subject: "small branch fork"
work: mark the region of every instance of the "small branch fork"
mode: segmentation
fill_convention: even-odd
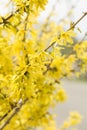
[[[87,16],[87,12],[85,12],[74,24],[66,31],[69,31],[75,28],[76,25],[86,16]],[[46,51],[53,46],[56,42],[57,41],[54,42],[47,47],[44,51]]]
[[[4,21],[0,22],[0,25],[7,23],[9,22],[7,21],[11,18],[22,9],[20,8],[18,9],[13,13],[11,14],[6,18],[3,18],[2,16],[2,20]]]

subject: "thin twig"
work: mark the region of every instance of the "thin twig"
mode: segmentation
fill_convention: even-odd
[[[27,25],[29,16],[29,13],[28,13],[25,19],[24,34],[24,36],[22,41],[25,42],[26,42],[27,34],[26,33],[27,29]],[[25,57],[27,66],[29,63],[29,59],[27,49],[24,44],[24,49],[26,52],[26,56]]]
[[[14,13],[10,14],[7,18],[3,18],[2,16],[2,20],[4,21],[0,22],[0,24],[8,23],[8,20],[15,15],[15,13],[19,12],[21,9],[20,7],[19,9],[17,9]]]
[[[4,115],[0,118],[0,121],[4,120],[9,114],[10,112],[14,110],[17,111],[19,110],[17,110],[18,108],[16,105],[14,108],[10,110]],[[25,24],[24,29],[25,30],[23,40],[21,41],[25,41],[26,39],[26,34],[27,24],[28,16],[30,15],[27,15],[25,20]],[[5,122],[0,129],[1,130],[1,128],[5,127],[5,126],[9,121],[9,120]],[[11,17],[13,16],[11,14],[9,17],[4,20],[7,20]],[[27,62],[29,63],[28,59],[28,55],[26,53]],[[14,116],[15,112],[14,112],[11,117],[12,118]],[[24,49],[26,50],[25,46]],[[17,9],[17,11],[18,11],[18,10]],[[21,103],[21,105],[22,105],[22,104]],[[20,105],[20,107],[21,107],[21,106]],[[10,118],[9,117],[9,119],[10,119]],[[7,122],[7,123],[6,124],[6,122]]]
[[[19,106],[16,107],[13,112],[6,121],[7,122],[4,122],[0,128],[0,130],[3,130],[9,123],[14,116],[19,112],[23,105],[25,105],[25,104],[28,100],[29,99],[25,99],[23,103],[22,100],[19,105]]]
[[[68,31],[75,28],[76,25],[87,15],[87,12],[85,12],[73,25],[66,31]]]
[[[72,30],[74,27],[75,29],[75,27],[87,14],[87,12],[86,12],[79,18],[80,19],[76,21],[66,32]],[[55,40],[54,42],[47,47],[44,51],[46,51],[53,46],[56,42]]]
[[[46,51],[56,43],[56,41],[54,42],[47,47],[44,51]]]
[[[12,111],[10,110],[0,118],[0,122],[8,116],[8,114]]]

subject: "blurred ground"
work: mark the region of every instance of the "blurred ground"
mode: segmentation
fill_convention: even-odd
[[[67,91],[68,95],[68,99],[65,103],[61,104],[56,105],[58,106],[52,111],[55,112],[57,114],[58,114],[56,118],[57,125],[59,126],[64,120],[65,119],[68,117],[70,111],[76,111],[80,112],[80,113],[83,117],[82,123],[79,125],[78,126],[78,130],[87,130],[87,82],[79,81],[71,81],[65,80],[64,82],[63,80],[63,85],[65,90]]]

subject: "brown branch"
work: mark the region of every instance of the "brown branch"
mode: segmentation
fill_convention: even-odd
[[[10,109],[9,111],[0,118],[0,122],[6,118],[11,111]]]
[[[26,17],[24,23],[25,21],[24,32],[24,36],[22,41],[26,41],[26,37],[27,25],[29,14],[29,12]]]
[[[87,12],[85,12],[73,25],[66,31],[68,31],[75,28],[76,25],[87,15]]]
[[[2,16],[2,20],[4,21],[0,22],[0,24],[8,23],[8,20],[15,15],[15,13],[19,12],[21,9],[20,7],[19,9],[17,9],[14,13],[10,14],[7,18],[3,18]]]
[[[46,74],[49,70],[52,70],[52,68],[50,68],[50,64],[47,68],[47,70],[42,74]],[[87,34],[86,32],[85,34],[81,41],[78,42],[79,45],[85,38],[86,38]],[[67,58],[74,53],[73,49],[70,54],[65,57]],[[55,83],[58,83],[59,85],[60,82],[56,80],[55,79]],[[73,69],[72,72],[75,72]]]
[[[24,36],[22,41],[25,42],[26,42],[27,34],[26,33],[27,29],[27,25],[29,16],[29,13],[28,13],[25,19],[24,34]],[[24,44],[24,49],[26,52],[26,56],[25,57],[27,66],[29,63],[29,59],[27,49]]]
[[[15,107],[14,107],[5,114],[0,118],[0,122],[6,118],[9,114],[11,112],[15,109],[16,111],[17,107],[16,105]],[[26,39],[26,35],[27,23],[28,18],[29,14],[26,16],[24,30],[25,30],[23,40],[22,39],[23,43]],[[14,14],[12,14],[5,19],[3,17],[3,21],[6,21],[10,19]],[[29,64],[28,55],[26,53],[27,64]],[[15,13],[21,10],[19,9],[17,9]],[[25,47],[24,45],[24,50],[26,50],[27,51]],[[4,124],[3,125],[4,127]],[[0,129],[1,130],[1,127]]]
[[[75,28],[75,27],[87,14],[87,12],[86,12],[79,18],[80,19],[76,21],[66,32],[71,30]],[[44,51],[46,51],[53,46],[56,42],[55,40],[54,42],[47,47]]]
[[[21,100],[21,102],[17,104],[20,106],[15,107],[14,111],[13,112],[6,121],[7,122],[4,122],[0,128],[0,130],[3,130],[10,122],[13,117],[19,112],[23,105],[25,105],[25,104],[28,100],[29,99],[25,99],[23,103]]]
[[[44,51],[46,51],[56,43],[56,41],[54,42],[47,47]]]
[[[0,122],[5,119],[12,110],[16,108],[16,106],[14,107],[5,114],[0,118]],[[27,28],[27,23],[26,23],[28,19],[29,14],[28,16],[27,14],[25,21],[25,25],[24,30],[26,31]],[[3,18],[4,19],[2,20],[7,22],[2,22],[4,23],[8,22],[7,21],[8,20],[15,14],[12,14],[5,19]],[[24,31],[24,36],[22,41],[25,41],[26,39],[26,32],[25,33]],[[27,61],[29,65],[28,55],[26,55]],[[20,11],[20,9],[17,9],[15,13]],[[24,46],[24,50],[26,50],[27,51],[25,47]]]

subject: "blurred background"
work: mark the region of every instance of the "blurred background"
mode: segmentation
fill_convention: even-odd
[[[58,114],[56,118],[55,119],[58,126],[60,126],[66,118],[67,118],[70,111],[76,111],[80,112],[83,117],[82,123],[78,126],[77,125],[78,130],[87,130],[87,75],[86,73],[83,75],[78,79],[74,78],[71,80],[67,79],[63,80],[62,85],[63,83],[64,88],[66,91],[68,95],[68,100],[64,103],[60,105],[61,104],[56,105],[58,106],[52,110],[52,112]],[[39,18],[38,16],[38,21],[40,24],[44,23],[47,18],[51,21],[55,21],[58,25],[59,24],[67,23],[67,26],[65,26],[65,29],[69,28],[70,22],[74,22],[78,20],[82,15],[85,12],[87,12],[87,0],[49,0],[49,1],[46,7],[45,11],[43,11],[41,12]],[[77,37],[75,40],[76,41],[81,40],[85,35],[85,40],[87,40],[87,36],[86,38],[87,32],[87,17],[86,17],[75,27],[78,28]],[[11,0],[0,0],[0,15],[3,16],[9,12],[10,12],[13,10]],[[9,3],[10,1],[10,5]]]

